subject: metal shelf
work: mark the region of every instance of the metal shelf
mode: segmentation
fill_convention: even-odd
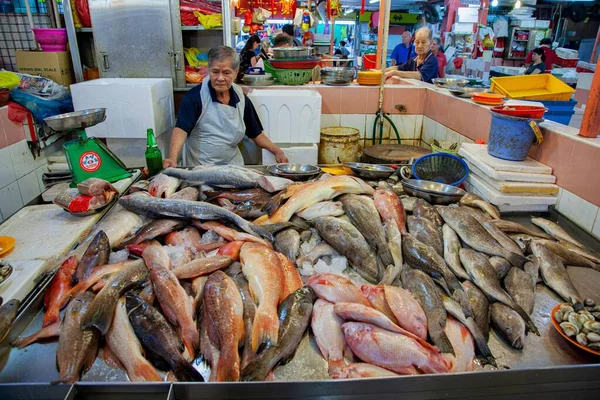
[[[75,28],[76,32],[92,33],[93,31],[94,30],[90,27],[91,28],[87,28],[83,27],[84,28]]]
[[[197,26],[181,26],[182,31],[222,31],[223,29],[222,27],[210,29],[205,29],[203,26],[199,25]]]

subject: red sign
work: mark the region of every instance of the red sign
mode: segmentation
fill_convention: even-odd
[[[80,167],[86,172],[93,172],[97,171],[100,167],[102,163],[101,157],[97,153],[92,151],[89,151],[82,154],[79,161]]]
[[[296,11],[296,1],[291,2],[288,0],[240,0],[235,10],[236,16],[243,18],[246,11],[252,11],[260,7],[271,12],[270,19],[293,19]]]

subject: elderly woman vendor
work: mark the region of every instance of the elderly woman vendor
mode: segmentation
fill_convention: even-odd
[[[244,161],[238,146],[245,136],[252,139],[256,145],[273,153],[278,163],[289,162],[282,150],[270,141],[265,134],[257,113],[252,103],[239,86],[233,83],[238,73],[240,61],[235,51],[229,47],[221,46],[210,50],[208,56],[208,75],[201,84],[190,90],[183,98],[178,114],[176,126],[173,130],[170,146],[169,157],[163,161],[163,167],[175,167],[180,153],[184,145],[184,166],[196,166],[200,164],[230,164],[243,165]]]
[[[417,57],[411,58],[405,63],[395,66],[390,67],[386,69],[386,79],[393,79],[393,77],[405,78],[421,80],[431,84],[433,79],[438,77],[438,62],[436,56],[431,53],[431,30],[427,28],[421,28],[416,32],[414,44]]]

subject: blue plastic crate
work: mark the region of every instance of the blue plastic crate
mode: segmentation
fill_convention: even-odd
[[[572,117],[575,112],[573,111],[564,111],[560,112],[553,112],[555,113],[546,112],[543,117],[547,120],[559,123],[565,125],[569,125],[570,121]]]
[[[545,115],[548,115],[548,113],[561,112],[566,112],[573,111],[577,103],[576,99],[569,101],[541,101],[548,110]]]

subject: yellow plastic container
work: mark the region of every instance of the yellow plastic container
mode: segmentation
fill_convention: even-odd
[[[510,77],[499,77],[491,79],[491,89],[492,91],[506,96],[513,99],[526,100],[542,100],[569,101],[575,90],[557,78],[549,74],[538,74],[536,75],[530,75]]]

